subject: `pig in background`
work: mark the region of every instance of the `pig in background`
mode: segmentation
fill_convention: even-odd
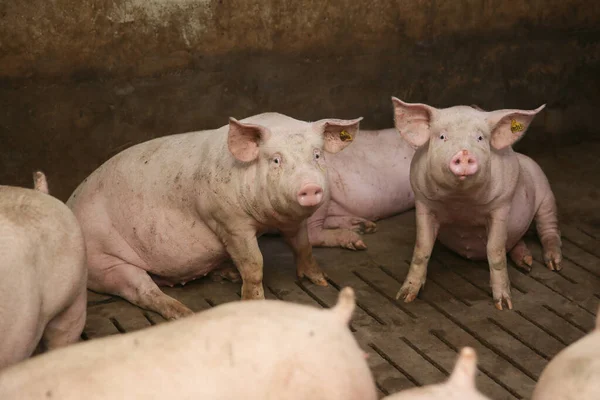
[[[295,254],[298,277],[305,276],[316,284],[326,286],[328,282],[313,256],[307,233],[307,218],[321,205],[329,190],[322,152],[337,153],[351,143],[357,134],[361,118],[353,120],[327,119],[309,123],[276,113],[265,113],[238,121],[231,118],[229,124],[217,129],[162,137],[130,147],[104,163],[78,187],[67,202],[79,220],[86,240],[90,290],[119,296],[140,307],[160,313],[165,319],[174,319],[192,314],[190,309],[162,292],[157,285],[181,284],[206,275],[231,258],[242,277],[241,299],[263,299],[263,259],[256,238],[270,229],[278,229]]]
[[[305,400],[377,400],[374,380],[363,353],[347,326],[356,304],[352,288],[344,288],[339,294],[337,304],[331,309],[318,309],[309,306],[273,300],[227,303],[187,318],[135,332],[87,341],[31,359],[0,373],[0,397],[4,400],[52,398],[65,400],[86,398],[91,400],[112,399],[188,399]]]
[[[465,347],[461,351],[452,373],[448,380],[445,383],[413,388],[386,397],[381,400],[440,400],[444,399],[469,400],[491,400],[477,390],[475,380],[477,372],[477,357],[473,348]]]
[[[397,295],[407,302],[414,300],[426,279],[427,266],[436,238],[448,248],[469,259],[488,259],[491,284],[495,306],[501,310],[504,302],[512,310],[512,304],[506,257],[507,251],[516,265],[529,271],[532,264],[532,256],[522,239],[534,219],[543,248],[544,261],[550,270],[559,270],[562,258],[560,233],[558,229],[556,202],[548,181],[540,167],[527,156],[514,152],[511,146],[524,134],[535,116],[544,106],[532,111],[509,109],[487,112],[466,106],[461,106],[439,109],[423,104],[411,104],[394,98],[396,127],[404,138],[418,149],[411,163],[410,180],[415,193],[417,234],[412,260],[407,277]]]
[[[36,352],[55,349],[79,341],[85,323],[87,294],[86,287],[87,272],[85,264],[85,246],[80,228],[74,215],[65,204],[48,194],[48,187],[45,175],[37,171],[34,175],[34,186],[36,190],[9,186],[0,186],[0,281],[0,369],[24,360]]]
[[[600,309],[596,316],[596,325],[594,331],[564,349],[556,355],[544,369],[536,385],[531,400],[563,400],[567,399],[588,400],[595,400],[600,399]]]
[[[326,197],[322,205],[308,220],[308,233],[311,244],[316,247],[339,247],[355,250],[362,250],[368,248],[359,234],[376,232],[376,221],[401,213],[414,207],[414,196],[410,183],[409,174],[411,161],[415,151],[411,145],[403,139],[396,128],[371,131],[361,130],[351,146],[342,152],[325,155],[331,196]]]

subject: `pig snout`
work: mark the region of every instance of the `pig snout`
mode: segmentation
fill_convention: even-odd
[[[449,166],[451,171],[457,176],[463,180],[466,176],[474,175],[478,170],[478,163],[476,157],[467,150],[463,149],[454,155],[451,160]]]
[[[304,207],[312,207],[321,204],[323,197],[323,189],[319,185],[313,184],[305,184],[300,190],[297,195],[297,199],[299,204]]]

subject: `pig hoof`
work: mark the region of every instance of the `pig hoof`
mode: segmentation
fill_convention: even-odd
[[[377,230],[377,226],[374,222],[365,220],[365,221],[360,222],[358,225],[358,233],[363,234],[375,233]]]
[[[241,282],[241,277],[238,271],[232,268],[229,269],[217,270],[210,273],[210,277],[211,281],[216,282],[220,282],[224,280],[229,281],[233,283],[237,283]]]
[[[550,270],[559,271],[563,268],[560,264],[562,260],[562,256],[560,251],[547,251],[549,252],[545,252],[544,257],[545,263],[546,265]]]
[[[194,314],[194,312],[186,307],[179,307],[166,311],[163,315],[163,317],[168,320],[175,320],[183,318],[190,316]]]
[[[526,272],[530,272],[532,268],[533,260],[532,256],[528,255],[524,257],[520,260],[513,260],[517,266],[518,267],[526,271]]]
[[[400,289],[396,295],[396,300],[403,298],[404,302],[408,303],[414,301],[418,294],[421,286],[421,284],[415,284],[411,282],[405,282]]]
[[[320,286],[327,287],[328,285],[327,278],[326,274],[320,271],[316,272],[305,272],[298,275],[300,279],[304,277],[308,278],[313,284]]]
[[[510,297],[510,294],[504,293],[502,293],[500,297],[498,297],[494,296],[495,307],[502,312],[503,308],[503,303],[506,303],[506,305],[509,310],[513,309],[512,301]]]

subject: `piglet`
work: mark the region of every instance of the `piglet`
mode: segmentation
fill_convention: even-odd
[[[562,400],[566,399],[589,400],[596,400],[600,398],[600,308],[596,317],[596,325],[594,331],[559,352],[544,369],[536,385],[531,400]]]
[[[86,398],[90,400],[113,399],[199,399],[222,400],[236,399],[255,400],[279,399],[298,400],[377,400],[374,381],[362,351],[347,326],[356,304],[352,288],[344,288],[339,295],[337,303],[332,309],[323,310],[304,305],[274,300],[228,303],[183,319],[155,326],[136,332],[96,339],[37,357],[0,373],[0,398],[7,400],[49,398],[65,400]]]
[[[512,304],[506,257],[507,251],[517,266],[530,271],[532,256],[522,239],[534,219],[543,248],[544,261],[550,270],[561,270],[561,238],[558,228],[556,202],[548,181],[540,167],[529,157],[515,152],[510,146],[523,136],[535,116],[544,106],[531,110],[504,109],[488,112],[468,106],[457,106],[441,110],[424,104],[410,104],[393,97],[396,126],[401,135],[417,149],[411,164],[410,179],[415,195],[417,237],[409,272],[397,296],[408,302],[413,301],[426,280],[427,267],[436,237],[448,248],[469,259],[488,259],[491,284],[495,306],[502,311],[504,302],[512,310]]]
[[[36,190],[0,185],[0,365],[6,367],[28,358],[35,352],[50,350],[78,342],[85,323],[87,295],[86,286],[85,248],[82,233],[75,217],[65,204],[48,194],[48,187],[45,175],[38,171],[34,175],[34,186]]]
[[[474,349],[465,346],[461,351],[453,371],[449,379],[444,383],[415,388],[403,391],[383,398],[382,400],[443,400],[447,399],[466,400],[489,400],[489,398],[480,393],[476,387],[475,379],[477,372],[477,358]]]

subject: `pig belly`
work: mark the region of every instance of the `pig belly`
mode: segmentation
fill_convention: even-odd
[[[409,178],[409,164],[401,164],[379,165],[374,169],[367,166],[359,170],[344,170],[342,165],[334,162],[329,172],[329,179],[331,187],[331,201],[327,216],[355,216],[374,221],[392,216],[414,207],[415,201]]]
[[[477,260],[487,260],[487,230],[485,225],[468,225],[464,219],[461,223],[442,223],[438,235],[438,241],[451,250],[468,259]],[[535,189],[532,184],[531,186],[520,185],[513,198],[509,218],[506,247],[507,252],[511,250],[523,237],[532,223],[536,209]],[[486,215],[476,215],[477,211],[473,209],[471,219],[477,221],[485,221]]]

